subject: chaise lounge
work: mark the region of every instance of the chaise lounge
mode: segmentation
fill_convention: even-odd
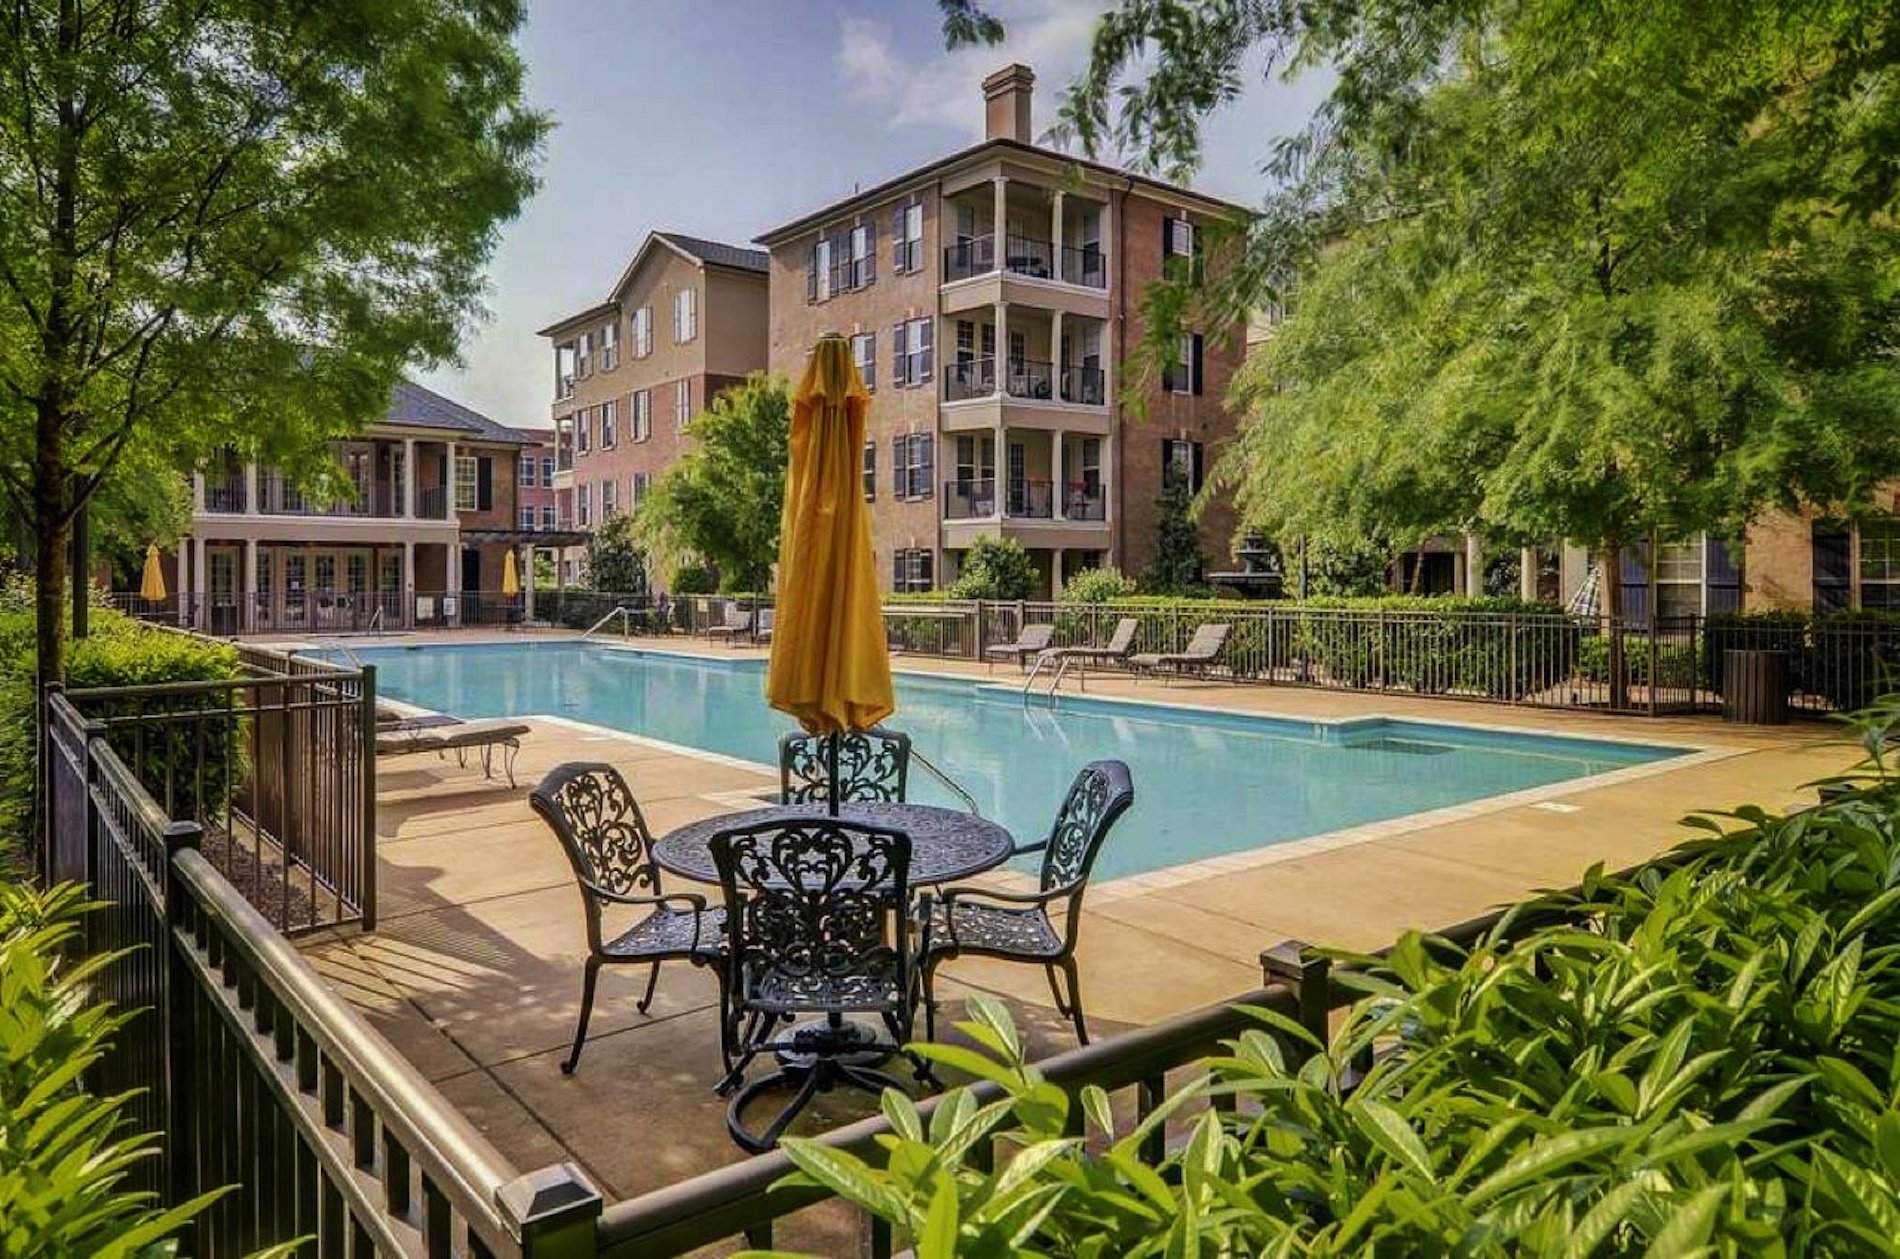
[[[375,743],[378,758],[434,752],[440,754],[455,751],[458,765],[466,767],[468,751],[480,751],[484,777],[494,778],[494,755],[497,748],[503,751],[503,767],[511,788],[516,787],[514,764],[520,748],[520,738],[532,731],[527,725],[503,720],[459,721],[428,727],[378,730]]]
[[[1020,669],[1026,667],[1028,660],[1050,649],[1054,634],[1054,624],[1031,624],[1023,627],[1017,639],[1011,643],[991,645],[985,649],[984,655],[991,669],[997,660],[1014,659]]]
[[[1086,666],[1091,664],[1106,665],[1127,663],[1133,650],[1140,622],[1132,616],[1119,619],[1107,643],[1102,646],[1076,646],[1053,648],[1041,654],[1048,659],[1056,661],[1068,660],[1078,662]]]
[[[709,638],[720,639],[730,642],[752,633],[755,621],[755,613],[751,611],[741,612],[737,604],[733,602],[727,602],[722,609],[722,623],[708,628],[705,632]]]
[[[1128,666],[1138,672],[1162,674],[1206,676],[1208,669],[1218,663],[1231,632],[1231,625],[1224,623],[1207,623],[1197,628],[1184,651],[1175,653],[1145,653],[1128,657]]]

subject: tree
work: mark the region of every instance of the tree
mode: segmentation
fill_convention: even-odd
[[[482,271],[498,230],[534,187],[530,166],[548,124],[521,104],[522,66],[512,41],[522,10],[513,0],[65,0],[7,6],[0,24],[0,294],[0,487],[36,536],[38,665],[42,682],[60,675],[66,552],[72,519],[128,462],[191,468],[221,446],[274,464],[323,491],[337,482],[325,443],[381,413],[403,368],[448,360],[481,295]]]
[[[1062,123],[1086,150],[1117,143],[1173,174],[1197,161],[1204,115],[1239,91],[1246,57],[1293,70],[1330,63],[1338,84],[1310,126],[1271,154],[1277,190],[1204,289],[1158,284],[1144,301],[1153,329],[1147,354],[1162,353],[1182,318],[1226,318],[1293,295],[1299,304],[1236,398],[1249,409],[1242,437],[1215,476],[1233,487],[1248,523],[1335,522],[1340,533],[1382,522],[1399,534],[1462,525],[1504,543],[1562,536],[1593,544],[1607,572],[1608,614],[1620,613],[1620,554],[1629,543],[1705,530],[1733,537],[1765,510],[1864,511],[1874,487],[1900,470],[1900,242],[1892,229],[1900,167],[1890,159],[1900,128],[1900,20],[1890,4],[1593,0],[1324,0],[1293,6],[1225,0],[1124,0],[1102,19],[1091,65],[1067,98]]]
[[[1146,593],[1182,596],[1204,592],[1203,578],[1205,561],[1201,548],[1200,535],[1192,516],[1193,494],[1184,476],[1165,476],[1158,505],[1157,542],[1155,557],[1142,575],[1141,584]]]
[[[690,554],[717,567],[728,589],[762,591],[769,587],[771,567],[776,562],[789,448],[790,394],[783,380],[756,373],[721,394],[686,429],[694,444],[662,476],[634,514],[634,536],[669,569]]]
[[[594,590],[617,593],[644,593],[647,587],[646,555],[639,545],[637,527],[632,516],[624,513],[612,517],[590,536],[587,547],[586,566],[587,582]]]
[[[1036,589],[1037,573],[1027,552],[1017,540],[981,534],[963,552],[957,580],[946,591],[955,599],[1017,601],[1029,599]]]

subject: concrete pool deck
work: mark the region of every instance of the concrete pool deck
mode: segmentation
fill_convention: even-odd
[[[379,923],[375,933],[336,932],[304,940],[305,953],[522,1170],[565,1159],[582,1167],[611,1199],[630,1196],[741,1157],[723,1132],[712,977],[684,964],[665,968],[650,1016],[632,1008],[645,968],[604,974],[586,1052],[575,1077],[558,1071],[576,1017],[584,937],[572,876],[553,837],[528,808],[527,789],[558,762],[608,760],[626,775],[656,831],[738,807],[743,798],[777,789],[776,771],[555,718],[527,715],[532,730],[518,760],[519,790],[437,758],[407,757],[379,763]],[[1099,1038],[1254,988],[1260,951],[1287,938],[1352,949],[1379,948],[1407,928],[1443,928],[1539,889],[1570,884],[1594,861],[1618,869],[1659,853],[1684,836],[1685,813],[1755,803],[1777,810],[1814,799],[1802,784],[1838,772],[1857,757],[1832,725],[1816,722],[1771,729],[1730,726],[1709,718],[1624,718],[1473,703],[1212,682],[1160,683],[1092,673],[1087,694],[1330,721],[1373,715],[1696,748],[1694,755],[1116,881],[1089,893],[1079,957],[1091,1025]],[[1073,1044],[1038,969],[961,958],[943,967],[942,994],[954,1001],[975,988],[1003,996],[1016,1010],[1041,1053]],[[521,640],[525,635],[465,633],[351,640],[352,647]],[[675,638],[632,641],[638,647],[740,659],[758,652]],[[896,667],[936,675],[986,677],[983,667],[903,656]],[[827,1100],[818,1121],[868,1114],[872,1101],[846,1094]]]

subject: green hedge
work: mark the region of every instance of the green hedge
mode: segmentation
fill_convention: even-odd
[[[1022,1042],[1000,1002],[973,996],[963,1044],[914,1046],[923,1057],[1002,1086],[1007,1100],[985,1107],[964,1089],[946,1095],[927,1122],[897,1093],[883,1102],[894,1131],[873,1163],[793,1137],[783,1143],[803,1179],[823,1184],[880,1217],[921,1254],[1154,1256],[1199,1255],[1795,1255],[1824,1257],[1893,1254],[1900,1225],[1900,899],[1900,783],[1882,772],[1827,804],[1786,819],[1746,809],[1663,865],[1622,880],[1587,871],[1579,894],[1532,905],[1565,910],[1568,920],[1462,949],[1413,933],[1348,981],[1361,996],[1323,1045],[1290,1020],[1268,1013],[1139,1126],[1113,1110],[1101,1090],[1083,1090],[1077,1105],[1024,1061]],[[1862,721],[1869,745],[1887,745],[1900,729],[1900,700]],[[1150,1158],[1149,1131],[1165,1121],[1175,1130],[1164,1154]],[[1001,1135],[1005,1156],[984,1157]]]

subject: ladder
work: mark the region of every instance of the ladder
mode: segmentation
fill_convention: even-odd
[[[1032,698],[1035,682],[1046,666],[1053,661],[1055,665],[1049,688],[1045,694],[1051,706],[1071,666],[1082,662],[1082,672],[1078,673],[1078,680],[1085,678],[1086,664],[1080,657],[1053,652],[1039,654],[1021,690],[1023,703],[1026,708]]]
[[[622,629],[623,637],[631,636],[630,619],[633,611],[624,605],[618,605],[603,616],[581,635],[581,639],[585,640],[591,637],[616,616],[623,617]]]

